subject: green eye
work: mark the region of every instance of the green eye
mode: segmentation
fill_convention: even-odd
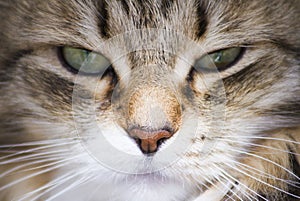
[[[63,58],[68,65],[76,72],[79,72],[87,74],[99,74],[104,73],[107,68],[111,65],[110,61],[107,58],[100,54],[96,53],[83,49],[68,47],[63,47],[62,50],[62,54]]]
[[[225,49],[211,53],[199,59],[196,63],[196,67],[201,69],[202,70],[211,70],[215,69],[216,66],[219,71],[220,71],[224,70],[229,67],[239,59],[242,52],[242,48],[240,47],[233,47],[235,48],[231,48]]]

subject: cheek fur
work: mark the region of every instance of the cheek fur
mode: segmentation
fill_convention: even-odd
[[[0,5],[0,28],[0,92],[0,200],[67,200],[80,201],[89,199],[120,201],[159,200],[164,201],[185,200],[190,201],[213,200],[286,200],[299,199],[299,156],[300,152],[299,107],[299,33],[299,6],[293,1],[213,1],[209,0],[171,1],[97,1],[46,1],[12,0]],[[221,80],[224,93],[222,99],[212,93],[214,85],[207,85],[201,74],[190,70],[193,59],[186,62],[176,57],[188,54],[186,44],[175,40],[171,35],[177,32],[186,36],[208,53],[227,48],[240,46],[246,49],[242,59],[216,77]],[[65,69],[54,50],[62,46],[77,47],[101,53],[107,53],[113,64],[100,79],[73,74]],[[131,124],[139,127],[145,133],[152,134],[161,129],[165,132],[174,132],[171,138],[165,140],[155,154],[146,155],[142,153],[137,141],[129,135]],[[135,45],[148,47],[148,42],[155,42],[149,31],[157,28],[166,30],[172,34],[162,37],[157,50],[133,51],[125,55],[118,53]],[[129,31],[125,43],[118,42],[113,50],[98,47]],[[172,49],[177,44],[183,45],[172,54],[163,48]],[[92,150],[105,157],[104,162],[96,157]],[[212,118],[212,112],[220,114],[220,118]],[[178,74],[168,80],[166,74]],[[129,32],[145,28],[146,32]],[[74,88],[80,95],[74,99]],[[135,172],[121,171],[128,167]],[[104,142],[112,149],[105,149]],[[145,68],[152,64],[157,68]],[[135,85],[133,93],[129,85]],[[177,85],[173,89],[169,83]],[[217,110],[222,105],[222,111]],[[204,56],[195,52],[199,57]]]

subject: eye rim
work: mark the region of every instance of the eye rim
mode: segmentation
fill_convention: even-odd
[[[245,53],[247,48],[244,46],[234,46],[232,47],[224,48],[213,51],[209,53],[208,54],[201,57],[195,61],[194,68],[196,68],[198,62],[205,57],[222,51],[231,49],[236,48],[240,48],[240,50],[238,54],[234,59],[234,60],[225,65],[221,67],[218,67],[215,65],[216,68],[213,69],[204,67],[197,67],[201,69],[200,71],[202,71],[206,73],[213,72],[216,70],[219,72],[223,72],[228,69],[237,64],[243,57]],[[213,63],[215,63],[214,61]]]
[[[95,53],[102,56],[109,61],[110,65],[105,68],[104,70],[98,73],[90,73],[78,70],[70,65],[65,58],[64,53],[64,48],[68,47],[71,48],[84,50],[90,53],[94,51],[92,51],[81,47],[69,46],[59,46],[58,49],[58,57],[63,67],[73,74],[78,75],[89,76],[94,77],[98,77],[101,73],[102,72],[102,77],[103,77],[107,74],[106,70],[107,71],[112,68],[112,64],[108,58],[102,54],[100,53]]]

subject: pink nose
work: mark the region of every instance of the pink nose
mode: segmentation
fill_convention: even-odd
[[[129,131],[130,136],[135,139],[141,150],[144,154],[149,154],[153,153],[157,151],[159,146],[161,145],[163,141],[169,138],[174,134],[166,130],[151,131],[151,132],[139,129],[133,129]]]

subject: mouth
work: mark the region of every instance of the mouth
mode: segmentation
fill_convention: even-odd
[[[161,183],[164,181],[168,180],[172,180],[172,177],[167,176],[164,172],[160,171],[149,171],[149,169],[147,168],[140,171],[135,172],[137,173],[130,173],[125,176],[125,179],[128,181],[138,182],[155,183]]]
[[[149,173],[129,175],[125,177],[123,181],[127,184],[131,183],[143,188],[151,189],[152,188],[162,187],[166,188],[171,186],[181,188],[184,186],[186,188],[193,189],[190,195],[185,196],[190,197],[191,201],[205,201],[210,200],[214,201],[217,200],[221,200],[225,198],[230,194],[234,194],[234,190],[235,186],[231,183],[219,182],[214,183],[207,187],[203,187],[203,191],[199,190],[199,186],[195,189],[192,184],[182,180],[175,178],[168,177],[161,172],[157,172],[155,173]]]
[[[129,181],[136,182],[140,182],[152,184],[159,183],[165,183],[169,180],[173,180],[167,177],[162,174],[158,173],[143,173],[141,174],[131,174],[127,176],[126,176],[124,180]]]

